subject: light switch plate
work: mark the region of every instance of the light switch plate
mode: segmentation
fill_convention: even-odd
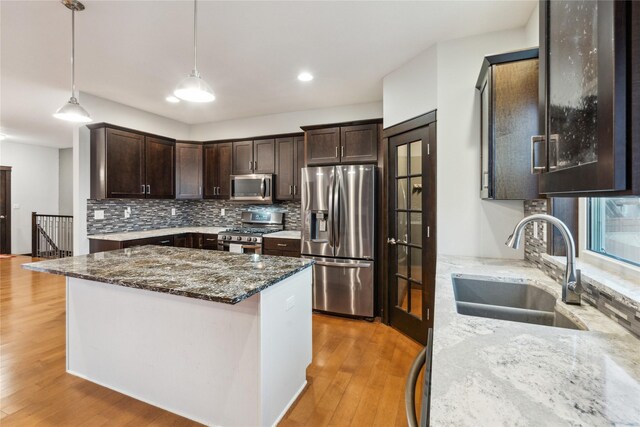
[[[104,218],[104,210],[94,210],[94,219],[99,220],[103,220]]]
[[[13,209],[20,209],[20,204],[16,203],[14,204],[13,205]]]
[[[225,208],[221,208],[221,216],[225,216]]]

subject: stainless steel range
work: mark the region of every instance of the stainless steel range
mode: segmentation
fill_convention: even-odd
[[[230,229],[218,234],[218,250],[228,251],[241,253],[250,248],[251,252],[262,253],[262,247],[263,235],[283,230],[284,228],[284,220],[283,213],[273,212],[259,212],[243,211],[241,214],[241,227]]]

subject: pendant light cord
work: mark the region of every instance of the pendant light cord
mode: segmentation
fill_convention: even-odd
[[[71,86],[72,94],[72,98],[76,99],[75,98],[75,10],[72,9],[72,53],[71,58],[72,74],[71,72],[72,78]]]
[[[197,0],[194,0],[194,27],[193,25],[194,31],[193,35],[194,41],[194,74],[198,76],[197,65]]]

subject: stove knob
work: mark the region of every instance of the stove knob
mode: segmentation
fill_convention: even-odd
[[[227,240],[228,238],[228,236],[222,236],[222,240]]]
[[[241,236],[237,236],[236,239],[237,240],[239,241],[243,239],[242,238]]]
[[[257,242],[258,240],[258,238],[257,237],[253,237],[252,240],[253,242]]]

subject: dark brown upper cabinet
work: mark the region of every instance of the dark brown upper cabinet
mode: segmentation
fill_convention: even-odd
[[[175,199],[201,199],[203,196],[203,187],[202,183],[203,177],[203,146],[199,143],[185,143],[181,142],[176,144],[175,168],[176,172],[176,182]]]
[[[332,127],[322,129],[313,129],[306,132],[306,162],[308,166],[317,165],[326,165],[340,163],[340,127]]]
[[[563,0],[544,1],[540,2],[540,78],[539,101],[540,115],[543,119],[540,128],[540,135],[531,139],[532,169],[539,174],[539,189],[541,194],[557,196],[621,195],[640,194],[640,140],[638,134],[638,107],[640,109],[638,67],[640,43],[638,33],[640,4],[636,2],[608,1],[579,2]]]
[[[340,128],[341,134],[340,133],[341,148],[340,153],[341,163],[368,163],[377,161],[377,147],[378,145],[377,124],[367,124],[356,126],[346,126]]]
[[[301,181],[301,168],[304,167],[304,138],[301,134],[300,136],[292,136],[275,139],[276,156],[275,163],[276,185],[275,194],[276,200],[300,200],[301,189],[300,185]]]
[[[174,198],[174,154],[175,140],[149,135],[103,123],[88,125],[91,133],[90,164],[90,197],[94,199],[117,198]]]
[[[380,137],[378,127],[382,120],[377,119],[357,122],[343,123],[327,125],[302,126],[305,131],[305,157],[307,166],[338,164],[343,163],[373,163],[377,161],[378,146]]]
[[[538,48],[485,56],[476,86],[480,93],[481,139],[481,157],[480,194],[483,199],[506,200],[525,200],[538,198],[538,178],[530,172],[531,152],[529,141],[531,135],[536,133],[538,128]]]
[[[146,198],[171,199],[175,197],[175,184],[174,169],[175,147],[175,141],[157,137],[145,136],[145,143],[146,150],[145,157],[145,176]]]
[[[219,143],[205,144],[203,148],[203,160],[204,198],[211,199],[229,199],[230,193],[230,178],[232,166],[232,143],[229,142],[225,143]]]
[[[253,163],[254,161],[254,166],[253,173],[268,174],[274,173],[275,169],[275,139],[263,139],[261,140],[254,140],[253,144],[254,154]]]
[[[275,139],[261,139],[259,140],[233,141],[233,174],[235,175],[259,173],[264,174],[274,173],[275,161]]]

